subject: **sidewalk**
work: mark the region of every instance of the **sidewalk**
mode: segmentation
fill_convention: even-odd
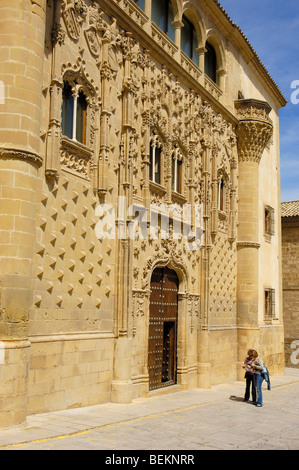
[[[45,442],[54,438],[73,437],[89,433],[93,430],[101,430],[110,425],[131,423],[138,419],[147,418],[168,416],[168,420],[175,422],[176,417],[182,412],[196,411],[201,407],[213,405],[215,410],[222,409],[222,414],[226,413],[223,403],[231,400],[240,401],[244,393],[245,381],[213,386],[210,390],[202,389],[193,389],[185,391],[180,391],[178,386],[170,387],[165,394],[151,393],[149,397],[135,399],[129,404],[120,404],[108,403],[87,407],[53,412],[28,416],[26,424],[16,427],[0,430],[0,450],[25,446],[21,443]],[[265,406],[261,411],[267,407],[267,400],[270,407],[275,400],[276,410],[280,409],[279,400],[281,400],[281,413],[288,402],[286,398],[288,387],[297,393],[299,389],[299,370],[291,369],[285,369],[285,376],[271,376],[271,392],[266,391],[266,385],[263,385]],[[205,415],[207,429],[210,424],[208,420],[213,420],[213,413]],[[292,418],[292,425],[299,425],[299,416]],[[284,388],[283,393],[278,393],[280,388]],[[235,410],[236,420],[239,414]],[[295,410],[295,415],[299,412]],[[248,408],[248,404],[244,404]]]

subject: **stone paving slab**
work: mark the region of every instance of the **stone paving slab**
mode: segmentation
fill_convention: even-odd
[[[258,408],[242,401],[246,382],[237,382],[214,386],[210,389],[195,389],[164,394],[152,394],[147,398],[139,398],[128,404],[117,404],[109,403],[87,407],[29,416],[25,425],[0,430],[0,450],[105,450],[109,451],[133,449],[138,450],[187,450],[228,450],[235,449],[288,450],[299,449],[299,370],[286,369],[285,375],[271,377],[272,391],[267,391],[264,385],[264,408]]]

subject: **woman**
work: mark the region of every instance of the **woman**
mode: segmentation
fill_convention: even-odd
[[[254,374],[252,367],[253,360],[252,355],[252,351],[251,349],[247,351],[247,356],[245,359],[242,367],[245,369],[246,388],[245,390],[244,401],[248,402],[250,397],[250,388],[252,388],[252,401],[255,405],[256,403],[256,384],[255,382],[256,374]]]
[[[258,355],[257,351],[253,350],[251,351],[252,355],[253,362],[252,364],[252,368],[254,372],[256,381],[257,395],[257,401],[256,406],[258,407],[262,407],[263,403],[262,392],[262,383],[264,379],[261,373],[263,370],[264,365],[262,360],[258,357]]]

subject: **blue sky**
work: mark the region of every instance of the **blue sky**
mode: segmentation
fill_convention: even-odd
[[[288,103],[280,112],[280,145],[281,167],[281,201],[299,200],[299,104],[293,104],[291,98],[293,93],[299,102],[299,93],[295,93],[299,86],[299,0],[293,0],[238,0],[218,0],[229,15],[233,22],[239,25],[241,29],[250,42],[270,74],[283,93]],[[294,80],[298,81],[296,88],[292,90],[291,85]]]

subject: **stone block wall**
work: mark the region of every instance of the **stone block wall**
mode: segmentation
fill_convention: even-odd
[[[84,406],[89,406],[110,401],[110,384],[112,379],[114,339],[112,335],[91,334],[87,335],[73,334],[75,335],[59,335],[31,340],[32,357],[30,363],[29,373],[28,414],[32,414]]]
[[[283,305],[285,334],[285,361],[287,367],[292,367],[299,368],[299,216],[294,217],[282,217],[282,259],[283,281]]]

